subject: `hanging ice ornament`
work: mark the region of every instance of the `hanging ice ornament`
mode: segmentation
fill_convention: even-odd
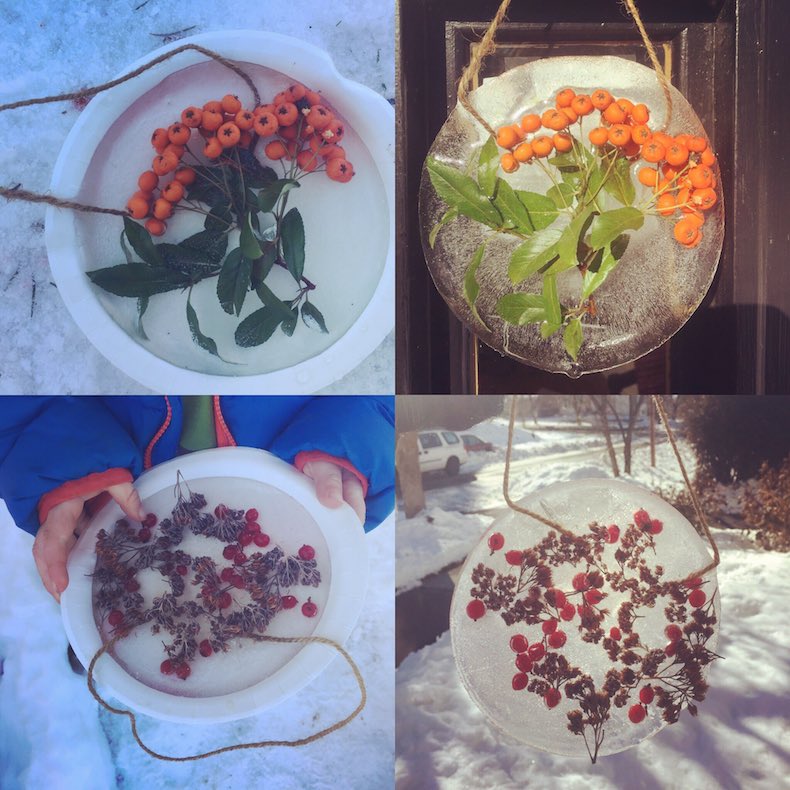
[[[574,756],[589,754],[592,760],[630,748],[677,720],[685,708],[694,716],[707,691],[706,675],[718,642],[719,600],[715,569],[698,578],[688,578],[711,561],[705,544],[687,518],[656,495],[634,484],[612,480],[591,479],[551,485],[521,501],[519,505],[565,528],[570,537],[523,513],[511,512],[495,522],[466,560],[453,597],[450,621],[453,651],[461,679],[472,699],[495,726],[522,742],[545,751]]]

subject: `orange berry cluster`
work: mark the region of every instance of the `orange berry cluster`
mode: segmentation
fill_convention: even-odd
[[[192,153],[188,148],[194,129],[203,138],[202,153],[208,160],[216,160],[235,146],[250,149],[258,138],[273,138],[265,145],[264,152],[268,159],[295,161],[298,169],[310,173],[323,165],[329,178],[344,184],[352,179],[354,170],[340,144],[345,134],[344,125],[323,101],[321,95],[296,83],[274,97],[272,103],[261,105],[252,110],[244,109],[237,96],[228,94],[220,100],[207,102],[203,107],[191,106],[183,110],[180,120],[166,128],[158,128],[152,133],[151,142],[156,152],[151,169],[143,172],[138,180],[139,190],[128,200],[127,209],[132,217],[139,220],[149,217],[144,226],[152,235],[161,236],[166,230],[165,220],[171,216],[175,206],[184,196],[186,187],[195,182],[197,172],[181,162],[186,153]],[[164,183],[160,180],[172,173],[172,179]],[[159,187],[159,198],[154,194]]]

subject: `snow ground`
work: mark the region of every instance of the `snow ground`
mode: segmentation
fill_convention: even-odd
[[[127,719],[101,710],[87,691],[85,678],[73,674],[66,660],[67,643],[57,604],[44,592],[31,556],[32,538],[16,528],[0,499],[0,573],[10,594],[0,598],[0,785],[3,790],[108,790],[117,786],[132,790],[245,787],[276,787],[285,790],[344,788],[387,788],[393,785],[394,654],[393,591],[394,579],[394,518],[369,534],[370,582],[362,615],[346,646],[359,666],[368,687],[368,704],[359,717],[341,730],[305,747],[240,751],[189,763],[164,763],[148,757],[133,741]],[[295,697],[255,717],[215,727],[171,724],[140,716],[139,729],[143,740],[156,750],[175,755],[195,753],[231,743],[274,738],[297,738],[322,728],[350,712],[358,701],[356,684],[342,658],[337,657],[317,679]]]
[[[5,57],[0,87],[0,103],[61,93],[106,81],[165,41],[160,34],[181,31],[186,36],[213,31],[244,28],[276,32],[300,38],[329,52],[342,75],[367,85],[391,101],[394,96],[394,7],[374,0],[339,0],[324,4],[298,0],[240,0],[219,5],[213,0],[110,0],[100,3],[41,0],[20,3],[0,2],[0,46]],[[148,390],[115,368],[92,346],[67,311],[51,278],[44,242],[44,209],[38,204],[1,201],[0,232],[4,244],[0,256],[0,292],[4,304],[0,316],[0,334],[6,341],[0,354],[0,392],[7,394],[59,393],[64,394],[145,394]],[[0,113],[0,127],[6,144],[0,150],[0,184],[7,187],[20,183],[26,189],[46,193],[57,155],[79,112],[70,102],[64,102]],[[394,391],[394,334],[390,334],[368,358],[341,380],[324,389],[324,393],[385,393]],[[31,145],[31,128],[35,128],[35,143]]]
[[[627,752],[603,758],[593,767],[588,760],[555,756],[521,745],[491,726],[460,684],[447,631],[436,642],[408,656],[396,671],[396,790],[456,790],[536,788],[543,790],[660,790],[667,787],[688,790],[772,790],[790,786],[790,719],[790,631],[786,604],[790,593],[790,555],[762,551],[742,532],[715,530],[722,561],[717,571],[722,599],[722,629],[718,651],[725,659],[714,663],[709,676],[711,689],[696,720],[684,713],[679,722]],[[504,506],[501,492],[503,463],[496,458],[479,469],[475,482],[426,492],[427,512],[409,521],[399,512],[397,542],[399,588],[414,587],[424,575],[461,561]],[[545,441],[551,455],[516,455],[512,488],[516,498],[553,482],[591,476],[611,477],[605,449],[575,448],[573,433],[560,443],[555,432]],[[657,467],[650,468],[648,448],[640,446],[635,452],[631,479],[648,487],[667,490],[682,485],[682,477],[668,443],[657,447]],[[540,449],[542,443],[517,435],[518,447]],[[693,474],[693,457],[681,440],[682,456]],[[477,426],[469,431],[487,439],[486,427]],[[492,424],[490,435],[501,432],[501,425]]]

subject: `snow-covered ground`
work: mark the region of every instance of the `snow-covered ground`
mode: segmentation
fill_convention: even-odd
[[[117,786],[137,790],[176,788],[276,787],[284,790],[336,788],[387,788],[393,786],[394,718],[393,634],[394,518],[367,535],[370,558],[370,582],[361,617],[346,645],[367,682],[368,702],[360,716],[342,729],[306,747],[238,751],[194,762],[165,763],[146,756],[133,741],[128,720],[100,709],[87,690],[85,678],[73,674],[66,660],[67,643],[58,606],[46,593],[37,575],[31,553],[32,538],[16,528],[0,499],[0,569],[6,592],[0,599],[0,787],[4,790],[108,790]],[[218,726],[177,725],[140,716],[138,723],[142,739],[157,751],[174,755],[193,754],[227,744],[274,738],[297,738],[314,732],[349,713],[358,701],[356,684],[343,660],[338,656],[316,680],[294,697],[257,716]]]
[[[717,571],[722,603],[722,628],[718,651],[725,659],[714,663],[709,676],[711,688],[696,720],[684,712],[679,722],[627,752],[602,758],[593,767],[586,756],[576,759],[546,754],[518,743],[489,725],[461,684],[452,654],[449,632],[405,659],[396,672],[396,787],[400,790],[511,789],[527,787],[569,790],[659,790],[664,787],[691,790],[771,790],[790,786],[790,626],[786,603],[790,598],[790,556],[758,549],[746,534],[716,529],[715,536],[723,558]],[[496,458],[478,468],[476,481],[428,491],[426,512],[408,521],[399,513],[397,529],[398,587],[415,587],[423,576],[461,561],[502,509],[502,462]],[[515,454],[511,491],[515,498],[560,480],[611,476],[605,449],[575,448],[572,433],[564,447],[556,445],[557,432],[546,438],[549,455]],[[647,447],[636,449],[631,479],[648,487],[668,490],[683,484],[678,465],[668,444],[658,445],[656,468],[650,468]],[[502,431],[497,422],[469,430],[484,439]],[[517,433],[515,449],[542,446]],[[683,457],[693,474],[693,458],[682,441]]]
[[[108,0],[101,2],[30,0],[18,3],[0,2],[0,44],[3,54],[3,70],[0,79],[0,104],[26,98],[54,95],[105,82],[123,71],[126,66],[170,40],[211,31],[245,29],[276,32],[300,38],[328,52],[342,75],[367,85],[391,101],[394,96],[394,6],[374,0],[336,0],[328,4],[300,0],[241,0],[219,4],[213,0]],[[118,370],[95,349],[71,318],[51,278],[44,241],[44,208],[38,204],[0,199],[0,299],[0,335],[5,339],[0,354],[0,392],[7,394],[62,393],[144,394],[147,390]],[[0,127],[5,144],[0,151],[0,185],[10,187],[19,184],[30,191],[47,192],[57,154],[80,112],[70,101],[8,111],[0,114]],[[390,393],[394,391],[394,334],[390,334],[355,370],[323,391],[327,393]]]

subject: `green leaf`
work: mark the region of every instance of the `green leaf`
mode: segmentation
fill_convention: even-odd
[[[145,228],[127,216],[124,216],[124,230],[128,241],[133,250],[139,255],[142,261],[151,265],[161,265],[162,261],[150,234]]]
[[[483,193],[489,197],[493,197],[495,193],[500,156],[498,147],[494,136],[490,136],[481,150],[478,161],[477,174],[477,178],[478,184]]]
[[[232,215],[229,202],[223,201],[213,205],[203,224],[206,231],[221,232],[227,230],[232,223]]]
[[[548,159],[547,163],[554,166],[562,172],[579,172],[580,168],[576,159],[569,153],[563,153]]]
[[[612,242],[625,231],[629,229],[637,230],[642,227],[645,217],[643,212],[633,207],[626,207],[602,213],[596,217],[592,225],[591,242],[593,248],[601,248]]]
[[[519,293],[506,294],[499,299],[496,306],[496,313],[508,323],[516,325],[522,325],[530,323],[540,323],[546,320],[546,310],[543,296],[537,294]]]
[[[265,306],[269,307],[272,311],[278,315],[281,321],[285,321],[289,319],[291,314],[291,310],[290,306],[282,301],[262,281],[256,287],[256,292],[259,297]]]
[[[543,279],[543,288],[542,297],[545,308],[545,320],[552,325],[562,323],[562,316],[561,305],[559,300],[555,275],[546,274]]]
[[[137,329],[138,333],[143,340],[147,340],[149,339],[144,329],[143,321],[143,317],[149,305],[149,297],[140,297],[137,301],[138,318],[137,321]]]
[[[620,234],[611,244],[611,253],[615,259],[619,260],[624,254],[630,242],[630,236],[627,234]]]
[[[627,206],[632,206],[635,199],[635,189],[631,175],[630,168],[630,163],[626,157],[619,157],[616,162],[609,176],[604,184],[604,190],[611,195],[621,203]]]
[[[575,190],[572,184],[563,182],[551,187],[545,195],[550,199],[557,209],[563,209],[571,206],[573,202],[575,194]]]
[[[485,249],[485,241],[477,249],[464,275],[463,290],[464,297],[474,316],[484,327],[488,328],[480,316],[475,305],[476,300],[479,294],[479,285],[476,279],[476,272],[483,258]]]
[[[562,230],[551,227],[537,232],[519,246],[513,253],[510,259],[508,273],[511,280],[515,285],[519,283],[539,270],[557,257],[557,244],[562,236]]]
[[[191,295],[191,288],[190,293],[187,299],[186,308],[187,320],[193,339],[199,347],[220,358],[216,343],[213,339],[203,334],[200,329],[196,312],[192,306],[190,301]]]
[[[516,194],[521,203],[525,206],[529,215],[532,226],[535,230],[541,230],[552,224],[559,214],[558,209],[553,200],[545,195],[529,191],[517,190]]]
[[[583,230],[590,219],[593,211],[592,207],[588,206],[570,222],[563,232],[556,246],[556,252],[559,258],[547,271],[553,274],[572,268],[578,264],[577,251]]]
[[[595,157],[590,149],[579,140],[579,139],[572,135],[572,144],[577,157],[581,160],[586,162],[588,165],[594,161]]]
[[[254,347],[262,344],[268,340],[283,321],[291,319],[291,311],[287,307],[288,315],[285,319],[277,308],[266,305],[247,316],[238,326],[235,332],[235,340],[238,345],[245,348]]]
[[[252,260],[260,258],[263,254],[259,243],[252,230],[250,217],[249,213],[245,215],[241,228],[240,247],[243,255]]]
[[[592,163],[589,169],[588,174],[585,191],[585,195],[584,200],[591,200],[593,197],[598,195],[602,185],[604,173],[603,172],[597,163]]]
[[[317,328],[323,333],[328,333],[328,331],[323,315],[312,303],[305,301],[302,306],[301,311],[302,320],[307,326],[314,329]]]
[[[258,191],[257,200],[259,210],[265,213],[271,213],[279,198],[284,194],[293,189],[300,187],[300,183],[293,179],[277,179],[259,192]]]
[[[292,312],[292,319],[285,320],[281,323],[280,327],[284,334],[289,337],[293,335],[298,319],[299,313],[297,309],[293,307]]]
[[[581,299],[587,299],[602,285],[610,272],[614,269],[618,262],[611,254],[609,247],[605,247],[600,263],[595,270],[591,269],[584,273]]]
[[[239,158],[239,162],[243,170],[244,183],[246,187],[250,187],[254,189],[261,189],[266,187],[278,179],[276,172],[271,168],[261,164],[250,149],[237,148],[236,150]]]
[[[437,236],[440,229],[445,225],[455,220],[459,215],[458,208],[449,208],[431,230],[429,234],[429,244],[432,250],[434,248]]]
[[[540,334],[543,339],[547,339],[561,328],[562,324],[552,324],[546,321],[540,324]]]
[[[221,307],[226,313],[240,315],[249,288],[253,262],[241,253],[241,248],[234,248],[227,256],[224,262],[217,281],[217,294]]]
[[[219,265],[225,256],[228,242],[228,234],[220,232],[204,230],[182,240],[177,246],[191,255],[194,261]]]
[[[529,212],[509,183],[501,178],[497,178],[496,195],[494,202],[506,222],[510,219],[509,225],[528,234],[534,232],[535,228],[532,222]]]
[[[579,351],[583,341],[583,333],[581,321],[577,318],[572,318],[565,327],[563,334],[563,340],[565,348],[567,352],[575,362],[577,360]]]
[[[185,287],[191,284],[191,279],[188,275],[164,266],[145,266],[139,263],[119,265],[91,271],[86,273],[93,283],[104,290],[119,296],[142,298]]]
[[[431,181],[439,197],[451,208],[455,208],[462,214],[491,227],[500,227],[502,220],[500,214],[477,184],[473,178],[462,173],[458,170],[439,161],[430,156],[427,161],[427,167]]]
[[[280,230],[280,236],[283,254],[290,273],[298,284],[303,273],[305,258],[305,234],[303,221],[299,212],[296,208],[291,208],[282,219]]]

